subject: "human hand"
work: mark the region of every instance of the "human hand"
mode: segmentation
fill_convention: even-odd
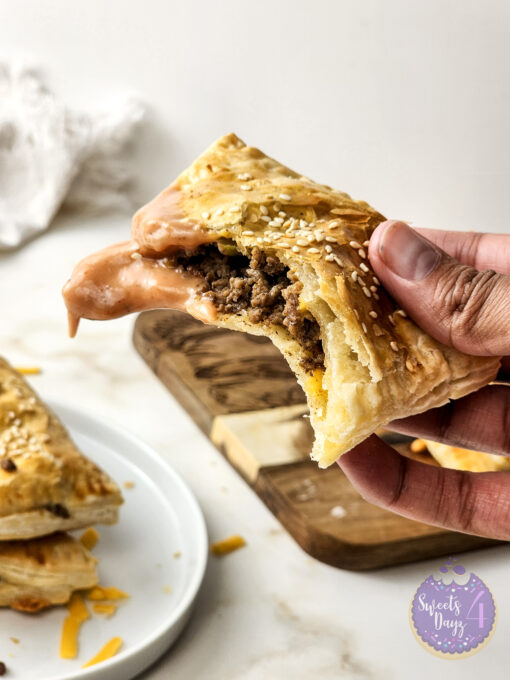
[[[387,221],[378,226],[370,240],[369,254],[372,267],[384,286],[416,323],[439,341],[471,355],[502,356],[502,376],[510,375],[510,236],[413,229],[401,222]],[[374,435],[338,459],[338,463],[355,487],[367,501],[413,519],[459,531],[510,540],[510,472],[473,473],[432,466],[404,457]],[[500,385],[491,385],[443,407],[390,423],[391,430],[491,453],[510,456],[510,388]]]

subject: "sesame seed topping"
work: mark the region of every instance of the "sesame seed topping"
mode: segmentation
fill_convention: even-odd
[[[358,321],[359,321],[359,314],[357,310],[355,309],[353,309],[355,315]]]
[[[263,239],[260,237],[259,237],[256,239],[257,243],[261,244],[263,243]]]
[[[334,260],[335,257],[334,254],[329,254],[325,256],[325,260],[330,262]]]
[[[268,210],[266,206],[262,205],[260,207],[260,211],[262,214],[263,215],[267,216],[268,214]]]
[[[242,210],[241,206],[235,205],[228,209],[232,212],[241,212]]]
[[[358,251],[359,256],[363,259],[367,258],[366,257],[366,254],[364,249],[362,248],[361,247]]]
[[[290,244],[286,242],[280,242],[278,245],[282,248],[289,248],[290,246]]]
[[[326,241],[332,243],[336,243],[337,241],[335,237],[331,236],[326,236],[324,237]]]
[[[408,359],[407,359],[405,363],[406,368],[411,372],[413,372],[415,371],[415,367],[413,363]]]
[[[253,179],[252,175],[251,175],[248,173],[242,173],[238,175],[238,179],[244,181],[250,180]]]
[[[224,209],[223,208],[219,208],[219,209],[215,211],[214,215],[217,216],[219,216],[223,214],[224,213]]]
[[[332,251],[332,247],[330,245],[326,245],[325,248],[326,253],[331,253]]]
[[[135,250],[132,254],[131,252],[131,259],[136,260],[138,260],[142,258],[142,256],[140,252],[136,251]]]
[[[395,352],[397,352],[399,351],[398,344],[394,341],[390,342],[390,344],[391,349]]]
[[[210,212],[204,211],[201,216],[202,216],[202,218],[206,220],[210,218]]]
[[[280,200],[286,201],[290,201],[292,198],[290,195],[282,193],[282,194],[279,195]]]
[[[369,298],[371,297],[371,293],[369,289],[365,286],[362,287],[363,292],[367,298]]]
[[[363,321],[362,324],[362,328],[365,334],[367,334],[368,333],[366,325]]]
[[[307,252],[312,254],[316,254],[320,253],[320,250],[314,247],[310,247]]]
[[[375,285],[380,285],[380,282],[376,276],[373,276],[372,279]]]
[[[356,282],[358,278],[358,275],[356,271],[352,271],[351,273],[351,277],[354,282]]]
[[[371,284],[370,289],[373,293],[376,293],[377,291],[377,287],[373,285],[372,286]]]
[[[388,317],[388,319],[391,325],[395,326],[395,322],[393,317],[392,314],[389,314]]]
[[[377,319],[378,317],[377,313],[375,311],[371,310],[370,312],[369,310],[369,316],[374,319]]]
[[[341,260],[335,255],[334,256],[334,260],[339,267],[342,268],[343,268],[343,264]]]
[[[270,219],[269,218],[268,225],[271,226],[281,226],[281,222],[276,220],[280,219],[278,218],[272,220]]]
[[[374,292],[373,295],[374,299],[378,301],[380,300],[380,297],[378,293]]]
[[[308,223],[305,220],[301,219],[299,221],[299,226],[303,229],[307,228],[308,227]]]
[[[299,252],[299,248],[298,247],[294,245],[293,247],[292,245],[292,250],[294,253],[298,253]]]
[[[360,268],[366,273],[370,272],[369,271],[369,267],[368,269],[367,265],[363,262],[360,263]]]
[[[269,216],[263,216],[260,218],[263,222],[264,221],[268,223],[271,223],[272,220],[271,219]]]
[[[241,186],[240,184],[240,189],[244,191],[251,191],[252,189],[251,185],[243,184]]]
[[[349,242],[349,244],[352,248],[359,249],[361,248],[361,246],[357,241],[353,240]]]
[[[372,327],[373,327],[374,334],[378,337],[384,335],[384,333],[378,325],[374,323]]]
[[[363,246],[366,248],[368,248],[370,243],[370,242],[371,241],[367,240],[363,242]]]
[[[241,233],[246,236],[253,236],[254,234],[255,233],[251,230],[246,230]]]
[[[407,316],[406,312],[402,309],[399,309],[394,312],[404,318],[407,318]]]
[[[305,246],[309,244],[308,243],[306,240],[302,239],[298,239],[297,241],[297,245],[301,246]]]
[[[339,227],[340,226],[340,222],[336,220],[333,221],[329,223],[329,229],[335,229]]]
[[[310,234],[306,236],[306,239],[308,243],[311,243],[315,241],[315,238],[313,234]]]

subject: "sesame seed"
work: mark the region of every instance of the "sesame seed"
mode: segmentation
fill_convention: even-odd
[[[131,253],[131,259],[136,260],[140,260],[142,257],[141,253],[137,251]]]
[[[366,257],[366,254],[364,249],[362,248],[361,247],[358,251],[359,256],[363,259],[367,258]]]
[[[356,241],[353,240],[349,242],[349,244],[352,248],[359,249],[361,248],[361,245]]]
[[[268,214],[268,210],[266,206],[262,205],[260,207],[260,211],[262,214],[263,215],[267,216]]]
[[[319,230],[317,230],[314,232],[315,238],[318,242],[322,242],[323,239],[324,241],[324,234]],[[336,242],[336,239],[335,240]]]
[[[373,285],[371,285],[370,288],[371,291],[375,293],[377,292],[377,287]]]
[[[362,324],[362,328],[365,334],[367,334],[368,333],[366,325],[363,321]]]
[[[274,203],[273,207],[276,212],[280,211],[281,207],[279,203],[275,202],[277,203]]]
[[[284,201],[289,201],[293,198],[290,195],[282,193],[282,194],[279,195],[279,198]]]
[[[215,216],[219,216],[223,214],[225,209],[221,208],[220,209],[216,210],[214,214]]]
[[[259,237],[256,239],[257,243],[261,244],[263,243],[263,239],[260,237]]]
[[[335,220],[329,224],[329,229],[335,229],[339,227],[340,226],[340,222]]]
[[[283,234],[280,232],[273,232],[272,236],[275,241],[281,238]]]
[[[332,251],[332,247],[330,245],[326,245],[325,248],[326,253],[331,253]]]
[[[281,248],[289,248],[290,246],[290,244],[286,242],[282,242],[278,244]]]
[[[394,312],[404,318],[407,318],[407,316],[406,312],[402,309],[399,309]]]
[[[395,352],[397,352],[399,351],[398,344],[394,341],[390,342],[390,344],[391,349]]]
[[[294,245],[293,247],[292,245],[292,250],[294,253],[298,253],[299,252],[299,248],[298,247]]]
[[[380,285],[380,282],[376,276],[373,276],[372,279],[375,285]]]
[[[315,241],[315,238],[313,234],[310,234],[306,236],[306,239],[308,243],[311,243]]]
[[[250,180],[254,178],[248,173],[242,173],[238,175],[238,179],[244,181]]]
[[[384,333],[378,325],[374,323],[372,327],[375,335],[378,337],[384,335]]]
[[[375,311],[371,310],[370,312],[369,310],[369,316],[374,319],[377,319],[378,317],[377,313]]]
[[[281,226],[281,224],[280,222],[275,220],[276,219],[271,220],[269,217],[268,225],[273,227],[276,226]]]
[[[354,282],[356,282],[358,277],[358,275],[356,271],[352,271],[354,272],[351,272],[351,277]]]
[[[241,233],[246,236],[253,236],[254,234],[255,233],[251,230],[246,230]]]
[[[334,256],[334,260],[339,267],[343,268],[343,264],[341,260],[335,255]]]
[[[202,216],[202,218],[206,220],[210,218],[210,212],[204,211],[201,216]]]
[[[380,300],[380,295],[379,297],[378,293],[374,292],[373,295],[374,299],[378,301]]]
[[[244,191],[251,191],[252,189],[251,185],[243,184],[241,186],[240,184],[240,189]]]
[[[258,218],[256,214],[252,214],[250,217],[250,222],[254,223],[258,222]]]
[[[284,221],[285,220],[281,217],[274,217],[273,220],[275,222],[279,225],[282,225]]]
[[[235,205],[228,209],[232,212],[241,212],[242,210],[241,206]]]
[[[388,319],[391,324],[391,325],[395,326],[395,322],[391,313],[390,315],[389,313],[388,318]]]
[[[363,262],[360,263],[360,268],[366,273],[370,272],[369,271],[369,267],[368,269],[367,265]]]
[[[359,314],[357,310],[355,309],[353,309],[355,315],[358,321],[359,321]]]
[[[413,363],[408,359],[407,359],[405,363],[406,368],[411,372],[413,372],[415,371],[415,367]]]
[[[306,240],[302,239],[298,239],[297,241],[297,245],[301,246],[305,246],[309,244],[308,243]]]
[[[312,254],[316,254],[320,253],[320,250],[314,247],[310,247],[307,252]]]
[[[332,243],[336,243],[337,241],[337,239],[335,237],[331,236],[326,236],[324,237],[326,241]]]
[[[371,241],[367,240],[363,242],[363,246],[366,248],[368,248],[370,243],[370,242]]]
[[[272,221],[270,217],[268,216],[262,216],[260,219],[265,222],[270,223]]]
[[[308,223],[305,220],[301,219],[299,221],[299,226],[303,229],[307,228],[308,227]]]
[[[367,298],[369,298],[371,297],[371,293],[369,289],[365,286],[362,287],[363,292]]]
[[[334,260],[335,256],[333,254],[329,254],[325,256],[325,260],[330,262]]]

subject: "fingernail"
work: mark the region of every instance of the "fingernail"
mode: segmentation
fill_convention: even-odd
[[[383,233],[379,243],[379,253],[381,258],[391,271],[400,277],[409,280],[418,281],[427,277],[437,266],[441,258],[440,252],[427,240],[406,224],[398,221],[390,221]]]

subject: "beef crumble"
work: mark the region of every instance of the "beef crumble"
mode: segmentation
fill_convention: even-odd
[[[275,257],[266,254],[258,247],[253,248],[249,256],[242,255],[236,249],[234,244],[220,242],[219,246],[212,244],[203,245],[190,254],[180,251],[168,258],[169,265],[203,278],[203,288],[200,292],[213,301],[216,308],[220,313],[235,314],[245,310],[252,323],[265,323],[285,326],[292,337],[298,341],[305,352],[302,364],[307,373],[324,366],[324,354],[320,337],[320,326],[309,312],[299,309],[299,294],[303,286],[288,268]]]

